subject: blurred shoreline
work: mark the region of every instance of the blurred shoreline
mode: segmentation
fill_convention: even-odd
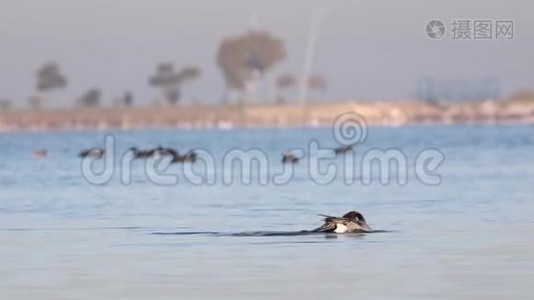
[[[0,132],[33,132],[119,129],[121,130],[171,128],[188,129],[274,128],[309,127],[330,127],[337,117],[348,112],[354,112],[360,114],[370,126],[444,125],[467,124],[534,124],[534,100],[489,101],[470,103],[440,104],[416,101],[366,102],[349,101],[332,103],[316,103],[304,105],[249,105],[245,106],[231,105],[188,105],[161,107],[127,108],[105,108],[39,111],[12,111],[0,112]]]

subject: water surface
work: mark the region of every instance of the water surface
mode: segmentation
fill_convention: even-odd
[[[132,184],[122,185],[119,172],[105,185],[91,185],[81,174],[81,161],[76,155],[83,148],[103,145],[105,132],[27,134],[8,134],[0,136],[0,244],[0,290],[3,299],[279,299],[334,297],[380,299],[525,299],[533,296],[534,266],[534,128],[530,126],[490,127],[456,126],[443,127],[371,128],[367,140],[356,148],[356,157],[373,148],[384,149],[395,148],[405,152],[410,166],[407,184],[362,184],[356,171],[354,184],[347,185],[341,176],[330,184],[320,185],[310,179],[306,160],[296,166],[293,178],[288,184],[223,184],[219,177],[214,184],[195,185],[180,178],[178,185],[157,185],[147,178],[141,160],[133,164]],[[254,130],[221,131],[153,131],[115,132],[117,154],[132,146],[147,147],[160,144],[184,150],[197,147],[210,151],[218,161],[228,149],[262,149],[268,157],[271,172],[280,171],[280,152],[285,148],[305,147],[312,138],[324,146],[337,145],[328,129]],[[368,234],[334,235],[299,233],[321,225],[319,214],[340,214],[354,208],[364,213],[370,225],[379,232]],[[427,148],[439,149],[447,158],[438,170],[443,179],[440,185],[426,185],[415,178],[412,167],[416,154]],[[31,157],[32,150],[47,148],[51,156],[40,161]],[[213,173],[221,174],[223,166],[219,163]]]

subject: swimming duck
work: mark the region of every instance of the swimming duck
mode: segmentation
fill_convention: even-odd
[[[40,159],[44,158],[48,156],[48,151],[45,149],[40,149],[42,150],[37,150],[33,152],[32,156],[36,159]]]
[[[297,163],[299,160],[299,158],[294,155],[288,150],[284,150],[284,151],[282,154],[282,163]]]
[[[80,152],[79,155],[81,157],[89,157],[102,158],[105,154],[105,150],[100,148],[90,148],[92,149],[87,149]]]
[[[340,154],[344,154],[349,152],[353,150],[353,145],[343,145],[345,146],[341,146],[334,149],[334,153],[337,155]]]
[[[171,163],[178,163],[191,162],[195,162],[197,158],[197,153],[192,150],[189,151],[183,155],[179,154],[178,151],[173,150],[173,151],[169,152],[171,153],[173,158],[172,157]]]
[[[313,232],[324,232],[347,233],[354,233],[371,232],[372,230],[366,222],[366,221],[362,214],[356,211],[351,211],[340,217],[331,216],[325,215],[319,215],[325,217],[323,225],[313,230]]]
[[[160,156],[169,156],[173,157],[178,156],[178,152],[175,150],[171,148],[159,146],[156,149],[156,153]]]
[[[155,149],[141,150],[135,147],[131,147],[129,150],[133,153],[134,158],[139,159],[143,158],[147,158],[155,156],[157,152],[157,149]]]

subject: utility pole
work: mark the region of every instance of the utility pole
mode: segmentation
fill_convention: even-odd
[[[302,73],[300,77],[299,91],[298,100],[299,104],[304,104],[308,101],[309,83],[309,78],[310,76],[314,58],[314,54],[317,42],[318,32],[319,27],[322,22],[330,10],[326,7],[320,7],[312,11],[310,19],[310,24],[307,43],[305,53],[303,68]]]
[[[251,31],[254,31],[259,29],[259,17],[257,13],[256,12],[252,12],[250,13],[249,26]]]

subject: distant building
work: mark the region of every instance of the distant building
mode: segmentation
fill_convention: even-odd
[[[489,99],[501,99],[500,88],[500,82],[498,78],[483,78],[475,80],[457,79],[446,80],[430,78],[424,78],[417,81],[415,95],[417,99],[430,102],[456,102],[483,101]]]

